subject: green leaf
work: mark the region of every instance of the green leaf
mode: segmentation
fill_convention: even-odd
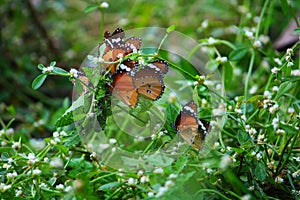
[[[281,84],[275,97],[274,100],[278,100],[281,96],[287,93],[293,88],[295,87],[295,84],[294,84],[290,82],[285,82]]]
[[[231,87],[230,86],[233,76],[233,68],[231,64],[229,63],[231,62],[225,62],[223,65],[223,69],[222,67],[223,71],[225,80],[224,79],[225,88]]]
[[[243,145],[251,143],[251,140],[248,134],[249,133],[244,132],[246,131],[238,130],[238,136],[237,134],[238,142],[241,143],[239,144],[243,146]]]
[[[294,135],[298,134],[298,131],[295,127],[284,124],[280,124],[280,126],[286,133],[290,134],[294,134]]]
[[[78,133],[79,132],[71,132],[71,135],[64,141],[64,145],[68,147],[76,145],[79,143],[80,143],[81,139],[80,141],[80,137]]]
[[[56,61],[52,61],[50,64],[50,66],[51,66],[55,67],[56,63]]]
[[[38,64],[38,69],[43,70],[45,67],[43,64]]]
[[[281,0],[281,7],[283,11],[283,12],[285,15],[288,14],[289,11],[288,6],[287,0]]]
[[[266,168],[264,164],[265,163],[260,162],[256,165],[255,172],[254,171],[255,175],[259,181],[264,181],[266,177],[267,171],[266,173]]]
[[[70,73],[68,72],[67,71],[63,69],[58,67],[54,67],[53,73],[54,71],[55,74],[62,75],[67,75]]]
[[[172,25],[167,28],[167,33],[169,33],[174,30],[175,30],[176,26],[175,28],[175,25]]]
[[[204,67],[210,71],[214,71],[217,70],[217,69],[219,65],[215,60],[209,60],[211,61],[207,62],[206,66]]]
[[[118,182],[111,182],[106,184],[105,184],[99,187],[100,190],[114,190],[122,183]]]
[[[264,99],[264,96],[262,95],[257,95],[250,97],[247,101],[247,102],[251,103],[254,102],[258,102],[256,101]]]
[[[41,87],[41,86],[44,82],[47,77],[47,75],[45,74],[41,74],[39,75],[33,80],[32,85],[32,87],[35,91],[36,90],[40,87]]]
[[[65,112],[57,121],[55,124],[56,127],[61,127],[69,125],[73,123],[74,121],[73,111],[80,107],[82,107],[84,103],[84,95],[82,95],[75,101],[72,104]]]
[[[85,13],[89,13],[97,9],[98,7],[98,5],[90,5],[86,7],[84,11]]]
[[[229,60],[232,61],[236,61],[240,60],[245,56],[249,49],[247,48],[249,47],[241,47],[243,48],[238,48],[232,51],[229,56]]]
[[[175,132],[174,126],[175,122],[177,116],[180,111],[178,107],[175,104],[171,103],[167,105],[166,112],[167,117],[166,115],[166,117],[165,128],[170,132]]]
[[[295,34],[299,34],[300,32],[300,28],[295,28],[294,31]]]

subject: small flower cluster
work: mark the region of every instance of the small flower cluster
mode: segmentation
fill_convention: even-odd
[[[42,69],[42,73],[45,74],[51,74],[49,73],[53,72],[54,68],[54,66],[47,66],[49,67],[45,67]]]
[[[294,65],[294,62],[292,58],[293,54],[293,49],[289,48],[288,48],[286,52],[286,56],[285,59],[287,63],[287,67],[290,67]]]
[[[61,139],[66,136],[67,136],[67,133],[65,131],[61,131],[61,132],[56,131],[54,132],[53,133],[53,138],[51,139],[49,143],[52,145],[55,145],[61,142]]]

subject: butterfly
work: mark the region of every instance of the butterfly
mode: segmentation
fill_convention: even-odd
[[[182,110],[177,117],[175,122],[175,126],[178,134],[190,145],[194,148],[198,150],[200,150],[203,148],[205,137],[208,133],[210,129],[210,125],[207,121],[198,118],[198,111],[196,103],[192,101],[190,102],[184,106]]]
[[[135,107],[137,104],[139,96],[141,96],[150,100],[154,101],[160,98],[163,93],[165,88],[164,83],[164,77],[168,70],[168,65],[166,61],[162,60],[156,60],[151,62],[144,66],[140,66],[137,62],[129,59],[127,59],[120,65],[118,70],[113,77],[113,80],[110,86],[110,91],[117,97],[123,101],[126,105]]]
[[[136,53],[141,47],[142,42],[140,38],[132,37],[125,40],[125,33],[123,29],[119,28],[117,28],[111,35],[107,30],[104,34],[104,44],[106,45],[103,56],[102,57],[105,62],[113,62],[117,61],[122,58],[131,53]],[[114,73],[117,71],[116,67],[117,67],[119,63],[114,63],[116,64],[102,64],[102,65],[106,71],[111,71],[109,72]]]

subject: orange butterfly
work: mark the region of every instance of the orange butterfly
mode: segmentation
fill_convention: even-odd
[[[206,121],[198,118],[198,112],[197,105],[192,101],[190,102],[184,106],[182,110],[176,119],[175,125],[178,133],[184,140],[194,148],[200,150],[203,148],[205,137],[208,133],[210,128],[210,124]]]
[[[121,58],[122,58],[131,53],[136,53],[141,47],[142,42],[140,38],[132,37],[126,40],[124,40],[125,36],[123,29],[119,28],[117,28],[111,35],[107,30],[104,34],[104,42],[106,46],[104,53],[102,57],[105,62],[113,62],[117,61]],[[114,73],[118,70],[116,68],[118,65],[118,63],[114,64],[102,64],[102,66],[106,69],[104,70],[108,70],[112,73]]]
[[[111,85],[110,84],[110,89],[114,94],[116,96],[129,106],[136,106],[137,104],[139,95],[151,100],[156,100],[160,98],[163,93],[165,88],[163,79],[168,70],[168,65],[165,61],[161,60],[157,60],[139,68],[137,62],[128,59],[120,65],[118,71],[113,77],[113,81]]]

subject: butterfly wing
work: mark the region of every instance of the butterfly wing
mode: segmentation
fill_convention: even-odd
[[[104,42],[106,46],[102,59],[106,62],[113,62],[117,61],[121,58],[133,52],[137,52],[140,48],[142,43],[140,38],[136,38],[134,37],[130,38],[125,41],[124,42],[125,34],[122,28],[117,28],[111,35],[107,30],[104,34]],[[102,65],[106,71],[111,71],[109,72],[114,73],[118,70],[116,68],[118,64],[118,63],[114,64],[102,64]]]
[[[160,98],[164,91],[165,86],[164,85],[164,81],[163,81],[165,73],[168,71],[168,67],[166,62],[160,61],[156,61],[151,63],[150,63],[142,68],[134,70],[133,75],[133,79],[135,87],[136,87],[139,94],[144,97],[151,100],[156,100]]]
[[[202,120],[198,119],[197,109],[197,105],[193,102],[192,101],[183,107],[183,109],[178,116],[176,120],[175,124],[177,131],[182,138],[189,144],[194,148],[199,150],[202,149],[204,141],[209,129],[209,123],[204,120]]]
[[[113,77],[113,81],[109,88],[113,95],[122,100],[126,105],[131,106],[136,106],[138,99],[138,94],[134,84],[133,83],[133,79],[130,73],[132,69],[135,65],[135,61],[128,59],[127,59],[120,65],[119,70],[115,73]]]

